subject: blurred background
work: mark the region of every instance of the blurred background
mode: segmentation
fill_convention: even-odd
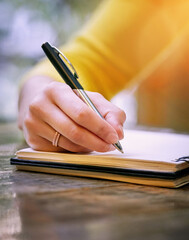
[[[19,82],[21,76],[44,56],[41,46],[43,42],[48,41],[57,46],[63,43],[90,18],[91,14],[101,1],[99,0],[52,0],[34,0],[30,1],[22,0],[1,0],[0,3],[0,123],[11,122],[15,122],[17,117],[17,106]],[[142,84],[134,89],[125,90],[116,96],[112,101],[119,106],[127,111],[127,124],[133,126],[144,126],[170,129],[176,131],[189,132],[189,82],[188,59],[189,54],[188,39],[186,39],[185,48],[182,47],[182,51],[178,48],[178,62],[171,62],[172,55],[166,60],[169,64],[160,66],[159,69],[142,82]],[[179,68],[179,66],[186,66],[183,72],[183,67]]]
[[[63,44],[70,36],[76,30],[87,20],[94,9],[101,0],[92,0],[94,1],[82,0],[79,1],[75,0],[34,0],[30,1],[24,0],[1,0],[0,3],[0,122],[8,122],[15,121],[17,116],[17,105],[19,81],[22,75],[45,55],[44,54],[40,47],[43,42],[48,41],[55,45]]]

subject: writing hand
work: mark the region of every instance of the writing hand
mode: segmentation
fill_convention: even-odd
[[[96,151],[103,152],[114,150],[112,144],[123,138],[123,134],[122,127],[126,117],[124,112],[110,102],[106,100],[103,96],[98,93],[88,92],[89,96],[96,106],[106,121],[101,118],[82,101],[67,84],[52,81],[45,84],[43,88],[32,98],[28,104],[28,109],[25,114],[22,127],[24,131],[25,138],[27,142],[33,149],[45,151],[59,151],[86,152],[94,150]],[[52,145],[52,141],[56,131],[61,134],[58,144],[58,148]]]

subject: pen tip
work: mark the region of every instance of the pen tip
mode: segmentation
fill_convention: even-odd
[[[117,143],[113,144],[115,148],[123,154],[124,152],[121,145],[119,141]]]

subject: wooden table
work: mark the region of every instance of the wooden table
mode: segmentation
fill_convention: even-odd
[[[144,240],[189,239],[189,185],[176,190],[154,187],[150,187],[124,183],[110,181],[80,178],[73,177],[15,171],[15,168],[9,164],[9,160],[16,150],[22,147],[21,138],[14,124],[0,125],[0,234],[0,239],[4,240],[13,239],[26,240],[30,239],[35,240],[57,240],[62,239],[93,240],[146,239]]]

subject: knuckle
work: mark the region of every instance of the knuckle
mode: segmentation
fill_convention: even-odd
[[[33,122],[32,118],[27,115],[24,120],[24,125],[28,128],[34,127],[33,126]]]
[[[41,111],[41,102],[39,98],[35,98],[30,104],[29,106],[29,110],[31,113],[35,113]]]
[[[92,97],[94,99],[99,99],[103,98],[104,99],[103,95],[97,92],[90,92],[90,97]]]
[[[47,105],[45,97],[44,99],[43,96],[39,96],[37,97],[30,103],[29,108],[29,112],[31,115],[38,116],[46,116],[48,112],[47,113],[47,108],[45,106]]]
[[[60,91],[64,90],[65,92],[67,90],[68,91],[72,91],[71,87],[67,84],[58,82],[57,85],[58,83],[58,88],[62,90]]]
[[[80,130],[79,127],[72,127],[70,130],[69,135],[70,133],[70,137],[73,142],[77,143],[81,141],[82,135]]]
[[[98,136],[105,135],[103,134],[107,133],[107,126],[105,124],[101,124],[98,128],[96,133]]]
[[[33,102],[29,105],[29,110],[32,114],[33,113],[37,112],[39,107],[38,106],[38,105]]]
[[[80,123],[80,124],[84,124],[87,120],[88,121],[89,114],[90,114],[88,110],[89,109],[86,109],[85,105],[84,107],[80,107],[76,113],[75,112],[76,121]]]
[[[71,89],[70,88],[67,84],[65,84],[60,82],[54,81],[53,81],[47,85],[44,90],[44,94],[49,98],[52,99],[56,98],[57,95],[60,91],[62,94],[63,90],[65,92]]]
[[[51,97],[49,98],[53,97],[54,89],[56,89],[57,82],[56,84],[56,82],[52,82],[48,84],[44,89],[44,94],[49,97]]]
[[[47,92],[51,91],[57,87],[58,83],[59,82],[53,81],[51,82],[47,85],[45,89]]]

